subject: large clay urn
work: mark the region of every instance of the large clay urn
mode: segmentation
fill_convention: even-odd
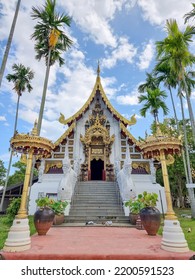
[[[46,234],[52,225],[53,224],[54,216],[55,216],[54,212],[51,208],[47,207],[42,207],[44,208],[40,208],[35,212],[34,217],[34,221],[35,227],[37,231],[38,235],[46,235]]]
[[[144,228],[148,234],[149,235],[156,235],[160,226],[161,220],[161,215],[159,210],[155,207],[144,207],[144,208],[140,210],[140,216],[142,224]]]

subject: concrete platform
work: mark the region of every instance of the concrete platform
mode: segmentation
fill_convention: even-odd
[[[187,260],[195,254],[194,250],[186,253],[176,253],[164,251],[160,248],[162,236],[148,236],[145,230],[139,230],[135,228],[123,227],[114,227],[110,226],[108,227],[84,226],[70,227],[66,227],[52,227],[48,232],[46,236],[39,236],[36,234],[32,236],[31,240],[32,242],[31,249],[21,252],[10,253],[6,252],[0,252],[6,260],[12,260]]]

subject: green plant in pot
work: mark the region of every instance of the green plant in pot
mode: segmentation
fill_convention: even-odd
[[[134,225],[135,225],[139,215],[140,211],[144,206],[141,200],[140,196],[139,194],[137,198],[132,198],[128,201],[125,204],[126,207],[129,207],[129,211],[130,211],[129,215],[130,223]]]
[[[66,206],[67,208],[68,202],[66,201],[53,201],[53,203],[51,205],[52,210],[53,210],[55,215],[53,223],[54,225],[58,225],[63,223],[64,221],[64,213]]]
[[[143,208],[140,211],[140,216],[142,224],[148,235],[156,235],[158,230],[160,226],[161,220],[161,216],[160,212],[156,207],[158,199],[158,195],[155,193],[149,193],[145,191],[144,193],[139,195],[141,200],[143,204]]]
[[[51,208],[51,204],[53,203],[53,200],[48,198],[49,197],[43,197],[36,200],[36,203],[38,207],[38,210],[35,212],[34,217],[34,221],[35,227],[38,233],[38,235],[46,235],[46,234],[52,225],[53,224],[54,216],[55,216],[54,212]]]

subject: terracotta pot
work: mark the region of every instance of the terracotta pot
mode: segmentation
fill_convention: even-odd
[[[161,217],[160,212],[157,208],[153,207],[146,207],[142,209],[141,208],[140,215],[141,221],[144,228],[148,234],[149,235],[156,235],[160,226],[161,221]]]
[[[59,225],[63,223],[65,218],[64,215],[65,214],[60,214],[62,215],[56,215],[54,216],[53,225]]]
[[[130,213],[129,216],[130,223],[133,225],[136,225],[136,222],[138,218],[139,214]]]
[[[52,209],[45,207],[46,208],[41,208],[36,211],[34,215],[34,221],[35,227],[38,233],[38,235],[46,235],[46,234],[50,228],[52,226],[55,214],[54,213]]]

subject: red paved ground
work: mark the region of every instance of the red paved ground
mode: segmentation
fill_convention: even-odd
[[[195,252],[191,251],[184,253],[174,253],[165,251],[160,248],[161,242],[161,236],[148,236],[145,230],[139,230],[134,228],[118,227],[93,227],[87,226],[85,227],[54,227],[49,230],[46,236],[40,236],[36,235],[32,236],[32,244],[31,249],[26,251],[13,253],[1,252],[6,259],[14,260],[23,260],[27,259],[34,260],[40,259],[41,260],[59,260],[57,259],[66,260],[99,260],[103,259],[110,260],[167,260],[188,260]]]

